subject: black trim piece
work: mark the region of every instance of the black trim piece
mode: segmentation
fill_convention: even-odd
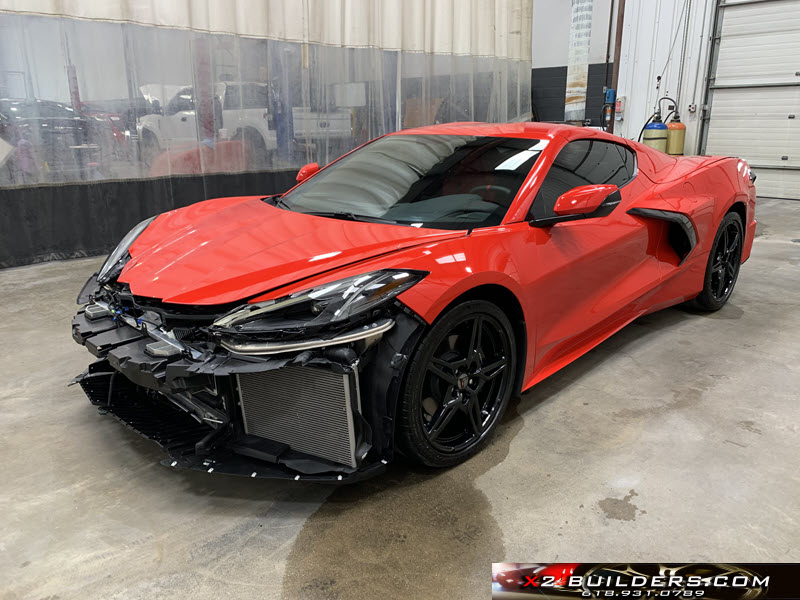
[[[632,208],[626,212],[631,215],[657,219],[667,221],[679,225],[686,237],[688,244],[688,250],[684,251],[670,238],[670,242],[678,255],[680,259],[679,266],[687,259],[697,244],[697,238],[696,231],[690,219],[685,214],[678,212],[664,210],[643,208]]]

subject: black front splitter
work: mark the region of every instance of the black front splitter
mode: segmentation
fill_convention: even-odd
[[[280,464],[272,464],[231,453],[226,456],[202,459],[190,458],[178,458],[168,457],[161,461],[162,465],[173,468],[184,468],[216,474],[234,475],[244,477],[274,479],[285,479],[308,482],[338,484],[356,483],[378,475],[386,470],[386,463],[382,461],[368,465],[350,473],[301,474]]]

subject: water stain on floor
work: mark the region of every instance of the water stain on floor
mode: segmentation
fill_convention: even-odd
[[[637,505],[631,503],[631,499],[638,495],[633,488],[623,499],[613,498],[609,497],[599,501],[598,505],[608,519],[631,521],[636,519],[637,514],[646,514],[646,511],[641,510]]]
[[[748,420],[738,421],[737,425],[741,428],[752,433],[760,435],[762,434],[762,429],[758,428],[755,422]]]
[[[295,542],[287,562],[283,584],[283,598],[289,600],[345,600],[350,598],[407,597],[455,598],[484,597],[487,592],[491,562],[504,558],[503,535],[491,513],[491,506],[485,495],[473,485],[476,479],[507,456],[510,442],[523,425],[523,420],[517,416],[518,397],[511,404],[494,437],[477,455],[462,465],[446,470],[429,470],[402,464],[392,467],[384,476],[356,485],[338,488],[307,522]]]

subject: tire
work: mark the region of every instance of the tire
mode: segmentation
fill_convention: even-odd
[[[513,328],[507,316],[494,304],[480,299],[456,305],[439,318],[424,336],[410,361],[398,410],[397,441],[402,452],[416,462],[433,467],[448,467],[462,462],[479,451],[494,431],[505,410],[513,390],[517,361]]]
[[[158,156],[162,153],[157,139],[154,134],[145,130],[142,134],[140,155],[141,161],[145,166],[150,167]]]
[[[723,307],[731,296],[739,274],[744,238],[744,229],[740,216],[734,212],[729,212],[723,219],[716,234],[709,257],[705,274],[704,287],[702,291],[693,301],[693,306],[701,310],[716,311]]]
[[[252,129],[247,129],[242,132],[237,134],[238,138],[243,140],[245,145],[246,157],[246,167],[248,171],[265,170],[268,166],[270,161],[264,140],[260,133]]]

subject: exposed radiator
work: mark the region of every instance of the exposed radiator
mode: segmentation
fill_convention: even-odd
[[[337,374],[329,370],[307,367],[289,366],[266,372],[237,375],[243,417],[246,433],[286,444],[295,450],[335,462],[355,467],[355,436],[351,405],[358,405],[357,386],[353,383],[356,376]]]

